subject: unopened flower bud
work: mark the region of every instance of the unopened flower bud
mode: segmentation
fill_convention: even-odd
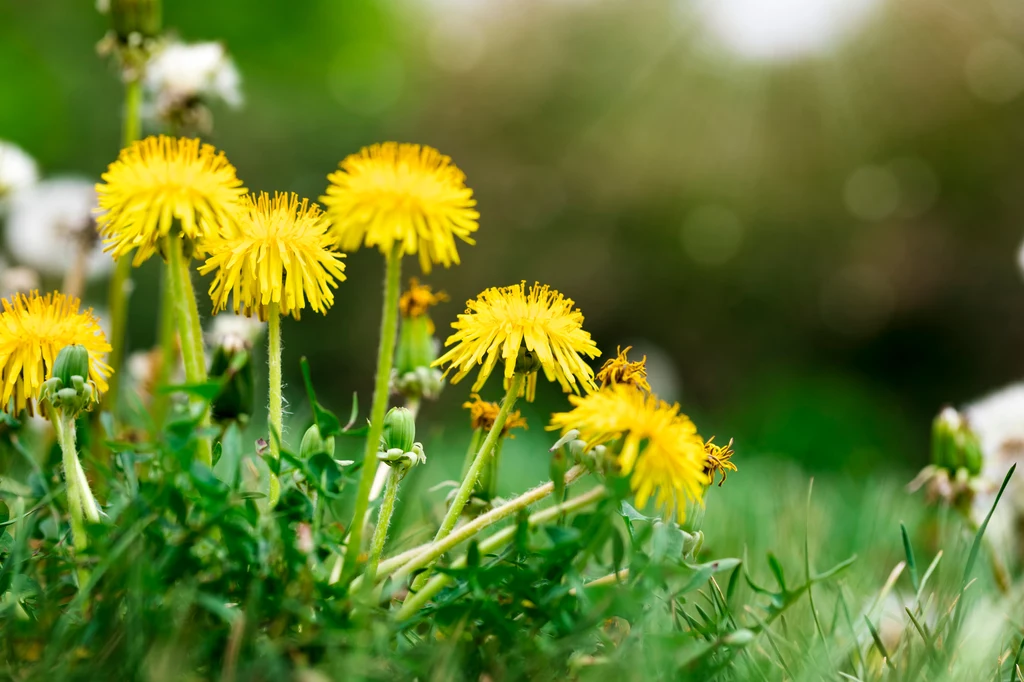
[[[933,462],[938,466],[954,473],[961,469],[965,469],[970,476],[978,475],[982,470],[983,458],[978,438],[961,414],[951,407],[945,407],[933,423],[932,454]]]
[[[113,29],[121,41],[127,43],[135,33],[143,38],[152,38],[159,35],[161,26],[161,0],[110,0],[110,13]]]
[[[520,347],[515,367],[516,373],[531,373],[536,372],[541,368],[542,364],[540,359],[537,353],[526,348],[525,344]]]
[[[388,412],[384,421],[381,446],[381,450],[386,452],[396,448],[404,453],[412,451],[415,440],[415,420],[410,410],[403,407],[395,407]]]
[[[300,458],[306,459],[320,453],[325,453],[333,458],[335,450],[335,440],[333,436],[326,438],[322,437],[319,427],[315,423],[308,428],[303,436],[300,447]]]
[[[53,366],[52,376],[61,380],[62,387],[74,387],[73,377],[85,378],[89,376],[90,360],[88,350],[82,345],[75,344],[64,347],[58,354]]]

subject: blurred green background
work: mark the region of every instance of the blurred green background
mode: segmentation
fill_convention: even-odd
[[[240,110],[217,109],[211,142],[225,151],[251,190],[292,190],[316,199],[340,159],[369,143],[390,139],[431,144],[454,158],[475,191],[482,216],[477,247],[461,247],[463,265],[427,278],[453,298],[433,313],[442,335],[466,299],[488,286],[540,280],[575,298],[606,357],[629,343],[648,356],[652,386],[695,418],[704,436],[736,437],[739,462],[760,455],[794,458],[809,470],[851,473],[895,467],[901,475],[926,461],[930,419],[945,402],[961,403],[1018,378],[1024,369],[1024,286],[1016,255],[1024,233],[1024,7],[1009,0],[706,0],[306,0],[302,2],[176,0],[165,2],[165,24],[184,40],[223,40],[241,72],[246,105]],[[0,135],[35,155],[46,174],[73,172],[98,177],[119,149],[121,90],[116,69],[95,53],[108,22],[88,1],[0,1]],[[303,413],[297,359],[309,355],[324,399],[344,415],[353,390],[368,404],[378,335],[381,257],[363,250],[347,258],[348,276],[329,315],[285,322],[285,349],[296,418]],[[157,272],[151,264],[140,274],[129,331],[134,349],[154,343]],[[433,437],[445,441],[450,424],[468,442],[459,405],[470,393],[466,381],[423,410]],[[547,385],[526,412],[532,428],[505,452],[544,444],[546,412],[566,406],[556,387]],[[500,389],[493,381],[484,396],[496,400]],[[93,304],[102,305],[103,286],[95,286]],[[406,274],[420,274],[408,258]]]

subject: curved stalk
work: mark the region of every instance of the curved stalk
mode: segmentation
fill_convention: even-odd
[[[398,466],[391,466],[389,471],[376,527],[371,543],[371,548],[364,576],[365,583],[371,586],[374,582],[379,560],[385,544],[397,497],[398,489],[404,473]]]
[[[371,489],[377,468],[375,464],[390,392],[390,376],[393,362],[398,322],[398,304],[400,292],[401,261],[400,247],[396,245],[385,258],[385,279],[380,341],[373,401],[359,484],[356,497],[349,539],[347,545],[342,571],[342,577],[352,577],[355,573],[361,551],[364,525]]]
[[[530,516],[526,524],[531,528],[555,519],[561,515],[580,509],[600,500],[609,493],[602,485],[578,497],[536,513]],[[423,588],[416,592],[411,592],[396,616],[399,621],[407,619],[426,604],[452,580],[450,575],[442,574],[432,577]],[[490,554],[513,540],[518,530],[518,526],[510,526],[479,543],[479,552],[481,556]],[[452,568],[463,568],[467,562],[464,556],[452,564]]]

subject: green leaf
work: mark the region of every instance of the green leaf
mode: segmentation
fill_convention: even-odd
[[[220,456],[213,468],[214,473],[224,484],[233,489],[237,485],[239,474],[239,468],[242,460],[243,448],[241,431],[236,423],[231,423],[220,442],[221,452]]]
[[[907,565],[909,574],[915,593],[919,593],[920,583],[912,545],[905,525],[901,521],[900,528],[904,549],[907,559]]]
[[[209,382],[160,386],[158,392],[165,395],[181,392],[200,399],[207,403],[211,402],[217,397],[221,390],[223,381],[209,381]]]

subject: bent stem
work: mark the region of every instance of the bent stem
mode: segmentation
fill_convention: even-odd
[[[380,342],[373,401],[359,484],[356,497],[349,539],[347,545],[342,571],[342,577],[352,577],[358,564],[370,494],[376,470],[375,464],[390,392],[390,378],[393,362],[398,322],[398,306],[400,291],[401,264],[400,247],[396,245],[385,258],[385,279]]]
[[[520,511],[551,495],[555,488],[554,483],[549,481],[495,508],[458,528],[441,541],[431,543],[423,547],[410,559],[394,564],[394,560],[386,562],[380,566],[380,573],[385,574],[397,568],[393,576],[393,581],[398,584],[411,573],[435,561],[451,549],[490,526],[514,515]],[[588,472],[584,465],[577,465],[567,471],[564,477],[564,486],[570,486]],[[394,559],[403,559],[404,554]]]
[[[491,457],[506,421],[513,408],[527,378],[527,374],[516,372],[513,376],[494,422],[470,466],[434,538],[435,543],[441,541],[451,533],[468,501],[484,467]],[[421,589],[428,577],[428,570],[414,581],[413,590]]]
[[[123,359],[125,354],[126,338],[127,305],[132,286],[130,279],[132,264],[131,257],[122,257],[117,261],[110,285],[108,296],[108,303],[110,311],[111,329],[110,340],[112,347],[108,362],[113,371],[113,378],[105,398],[105,404],[110,411],[116,410]],[[122,143],[122,147],[127,147],[140,138],[142,93],[140,79],[131,79],[126,82]]]
[[[558,518],[561,515],[576,511],[602,499],[608,494],[607,488],[600,486],[578,497],[533,514],[527,519],[527,527],[532,528]],[[453,579],[448,574],[433,576],[423,588],[416,592],[410,592],[410,596],[406,599],[397,615],[397,621],[406,620],[425,605]],[[514,539],[519,529],[518,524],[504,529],[483,541],[479,545],[479,554],[483,556],[492,553]],[[452,564],[452,568],[463,568],[466,564],[466,557],[463,556]]]
[[[198,311],[189,266],[190,260],[183,255],[184,240],[170,234],[166,239],[165,244],[168,260],[169,278],[173,289],[178,333],[180,340],[187,384],[203,384],[207,379],[206,362]],[[208,466],[212,466],[212,450],[209,436],[200,436],[197,446],[197,458]],[[209,425],[209,406],[202,405],[203,413],[200,418],[199,429],[204,431]],[[203,404],[201,400],[192,404]]]
[[[365,584],[370,585],[374,583],[380,557],[383,551],[394,510],[398,491],[404,472],[399,466],[390,466],[383,497],[374,534],[371,543],[370,553],[364,575]]]

